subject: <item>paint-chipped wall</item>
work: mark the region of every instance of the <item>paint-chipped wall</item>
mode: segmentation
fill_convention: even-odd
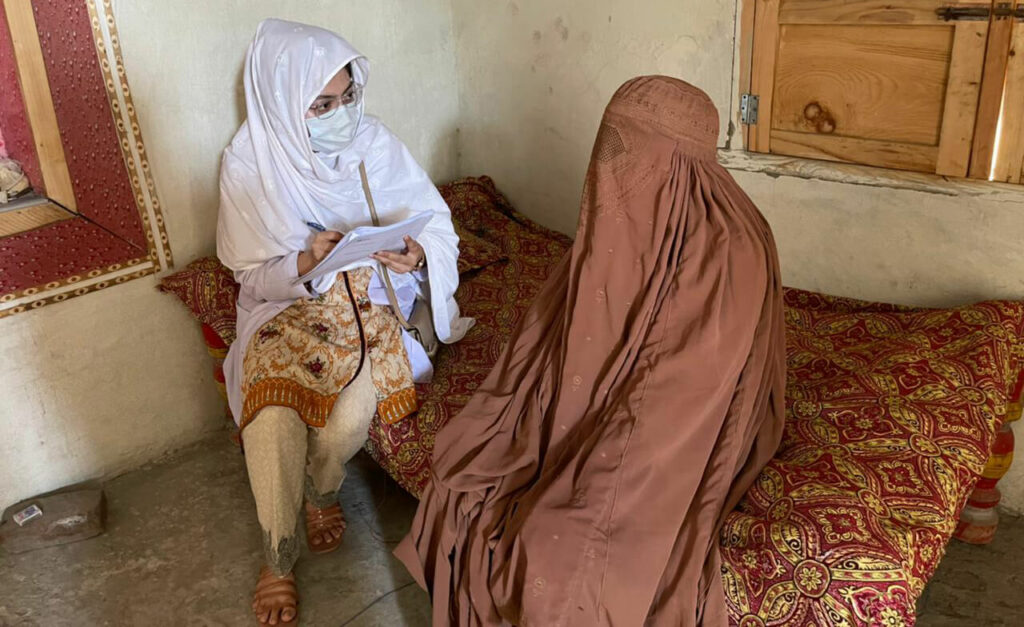
[[[459,169],[464,174],[485,173],[492,176],[517,207],[543,223],[568,233],[574,229],[585,169],[603,108],[616,88],[627,79],[640,74],[668,74],[701,86],[724,111],[728,107],[733,63],[734,0],[654,0],[630,3],[613,0],[574,1],[570,0],[477,2],[473,0],[453,0],[461,106]]]
[[[437,181],[454,177],[458,108],[450,0],[356,2],[352,0],[307,0],[295,3],[261,0],[219,2],[140,0],[115,0],[114,9],[127,70],[178,268],[199,256],[215,253],[219,155],[244,117],[240,83],[243,55],[260,19],[273,16],[313,23],[342,32],[371,59],[371,79],[367,92],[367,109],[383,117]],[[195,323],[175,298],[156,292],[156,279],[149,277],[0,321],[0,509],[22,498],[81,480],[107,475],[140,465],[223,426],[223,407],[210,376],[210,363]]]

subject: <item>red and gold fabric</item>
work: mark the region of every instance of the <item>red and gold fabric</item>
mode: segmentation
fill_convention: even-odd
[[[159,287],[161,291],[174,294],[187,306],[194,316],[204,327],[204,339],[212,349],[227,348],[233,343],[236,337],[236,303],[239,287],[235,281],[231,271],[225,267],[214,257],[203,257],[192,262],[184,269],[161,279]],[[207,327],[213,334],[206,332]]]
[[[1024,304],[995,302],[948,310],[922,310],[860,302],[794,290],[786,291],[788,376],[786,429],[782,446],[722,529],[723,574],[732,617],[738,625],[914,625],[915,602],[940,561],[966,499],[989,457],[995,434],[1007,411],[1020,365],[1015,354],[1024,330]]]

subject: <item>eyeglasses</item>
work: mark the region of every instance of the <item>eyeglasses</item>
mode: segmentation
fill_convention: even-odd
[[[328,119],[333,116],[336,111],[342,107],[353,107],[358,105],[361,100],[363,92],[363,86],[357,83],[353,82],[347,90],[339,97],[318,97],[308,109],[316,117],[323,119]]]

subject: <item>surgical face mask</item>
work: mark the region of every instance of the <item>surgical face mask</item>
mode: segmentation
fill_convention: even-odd
[[[363,102],[361,101],[355,106],[342,106],[330,112],[319,117],[309,118],[304,120],[309,131],[311,144],[315,152],[329,155],[338,153],[346,148],[354,139],[363,115]]]

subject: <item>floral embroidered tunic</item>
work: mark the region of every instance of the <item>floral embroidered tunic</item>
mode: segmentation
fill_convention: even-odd
[[[361,268],[341,275],[330,290],[316,297],[298,300],[259,328],[250,340],[243,362],[242,392],[244,399],[240,427],[245,428],[265,406],[283,406],[293,408],[305,423],[313,427],[324,426],[339,395],[364,367],[370,367],[378,399],[378,415],[390,424],[416,411],[417,406],[411,366],[403,344],[401,327],[390,307],[373,304],[367,293],[374,270]]]

